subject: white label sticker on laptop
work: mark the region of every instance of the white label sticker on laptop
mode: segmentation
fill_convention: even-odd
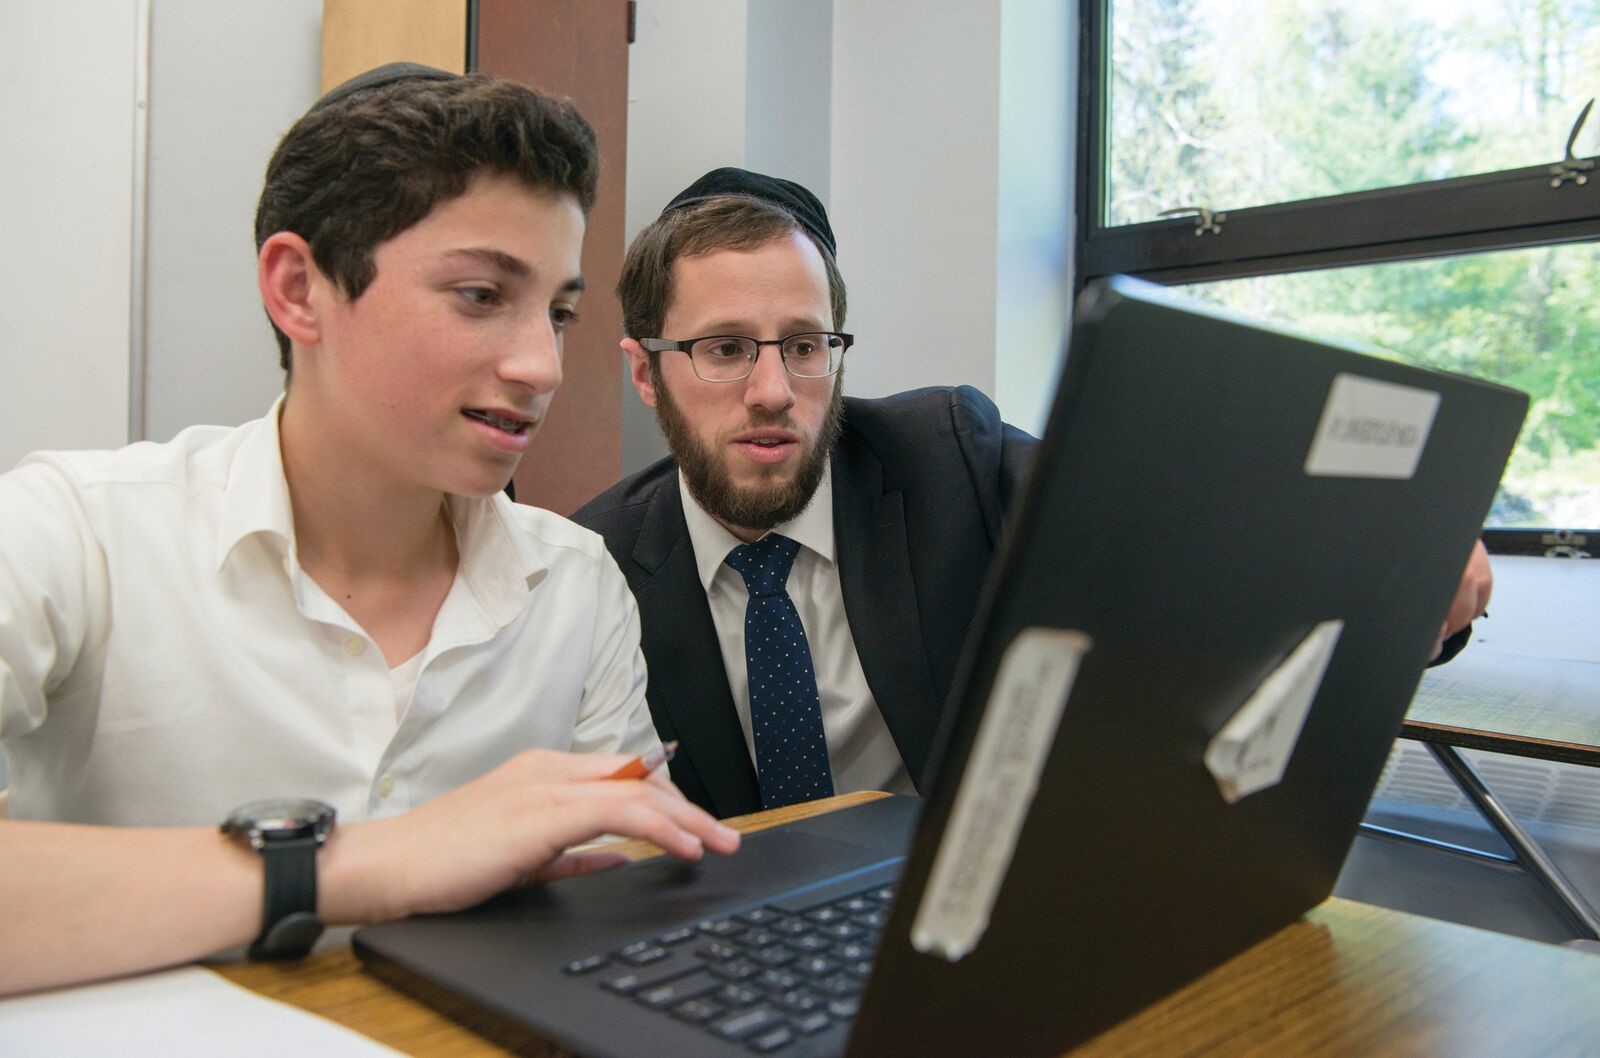
[[[1209,743],[1204,760],[1226,802],[1235,803],[1244,797],[1277,784],[1282,779],[1343,628],[1342,620],[1322,621],[1258,687]]]
[[[1438,392],[1342,373],[1334,377],[1325,407],[1305,463],[1306,474],[1316,476],[1407,479],[1413,477],[1441,398]]]
[[[1018,634],[1005,651],[912,926],[911,944],[923,953],[956,961],[975,949],[987,927],[994,903],[1006,876],[1080,662],[1091,642],[1082,632],[1032,627]]]

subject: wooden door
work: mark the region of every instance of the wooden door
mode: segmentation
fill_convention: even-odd
[[[516,471],[516,493],[519,500],[567,515],[619,479],[621,462],[621,308],[614,293],[624,252],[629,12],[628,0],[478,0],[477,69],[571,98],[596,130],[601,158],[599,189],[585,239],[582,268],[588,286],[579,307],[582,323],[567,335],[563,381],[546,422]]]

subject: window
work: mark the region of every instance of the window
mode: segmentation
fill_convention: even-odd
[[[1492,548],[1540,552],[1586,535],[1591,553],[1600,552],[1600,424],[1600,176],[1590,156],[1600,151],[1600,114],[1580,124],[1585,102],[1600,91],[1600,0],[1429,0],[1404,6],[1375,0],[1083,0],[1078,281],[1118,272],[1186,287],[1191,294],[1270,319],[1371,344],[1408,361],[1495,379],[1529,392],[1533,406],[1489,523]]]

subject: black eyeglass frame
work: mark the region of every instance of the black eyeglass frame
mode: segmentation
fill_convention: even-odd
[[[742,381],[753,375],[762,347],[777,345],[781,363],[791,377],[805,379],[829,378],[842,369],[843,356],[853,345],[854,335],[842,332],[805,331],[786,335],[779,339],[765,341],[742,335],[709,335],[683,340],[652,338],[637,339],[641,347],[650,352],[679,351],[689,356],[692,369],[700,380],[712,383],[724,383]],[[748,371],[735,378],[709,379],[700,374],[691,349],[698,343],[725,339],[751,343],[755,346],[748,358]],[[795,372],[790,366],[783,348],[790,340],[813,335],[840,339],[842,343],[837,361],[828,372],[818,375],[806,375]]]

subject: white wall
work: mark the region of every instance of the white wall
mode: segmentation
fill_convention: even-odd
[[[127,0],[82,0],[76,4],[9,3],[0,8],[0,94],[6,101],[0,123],[4,162],[0,166],[0,382],[0,472],[34,449],[96,447],[119,445],[127,436],[136,25],[135,5]]]
[[[847,391],[870,397],[928,385],[972,384],[995,399],[1006,419],[1032,432],[1042,430],[1062,348],[1070,289],[1073,125],[1076,72],[1075,5],[1054,0],[1008,0],[984,4],[930,4],[912,0],[836,0],[832,140],[833,223],[840,238],[839,263],[850,286],[851,330],[859,336],[848,366]]]
[[[322,0],[275,0],[270,4],[219,4],[205,0],[157,0],[150,6],[146,167],[135,139],[136,81],[140,72],[139,5],[125,0],[84,0],[73,4],[7,4],[0,11],[0,86],[9,102],[1,127],[7,164],[0,166],[0,230],[6,231],[0,281],[0,470],[35,448],[111,447],[145,437],[162,441],[192,422],[236,423],[261,414],[282,386],[275,350],[255,289],[252,217],[266,161],[276,140],[318,94]],[[135,328],[144,341],[144,375],[130,373]],[[136,202],[136,177],[146,180],[145,202]],[[145,223],[145,242],[135,242],[138,219]],[[146,266],[140,285],[135,260]]]
[[[1002,11],[996,235],[995,389],[991,393],[1008,421],[1039,435],[1047,420],[1071,315],[1074,222],[1077,35],[1075,6],[1055,0],[1006,0]]]
[[[322,0],[274,0],[270,3],[218,3],[214,0],[158,0],[153,7],[148,230],[148,275],[144,437],[163,441],[194,423],[237,424],[262,415],[283,386],[277,351],[256,286],[253,216],[268,159],[279,138],[319,95]]]
[[[831,152],[833,14],[831,4],[814,0],[761,0],[749,7],[747,35],[745,141],[745,166],[757,172],[779,174],[812,190],[827,208],[830,204]]]
[[[669,199],[703,173],[719,165],[742,164],[745,154],[747,0],[641,0],[637,9],[635,37],[629,56],[628,160],[625,217],[627,239],[655,217]]]
[[[850,329],[858,338],[846,368],[848,393],[871,397],[925,385],[967,383],[994,394],[996,215],[1000,73],[1000,4],[930,4],[914,0],[839,0],[835,5],[834,87],[832,133],[832,221],[839,240],[839,263],[850,289]]]

